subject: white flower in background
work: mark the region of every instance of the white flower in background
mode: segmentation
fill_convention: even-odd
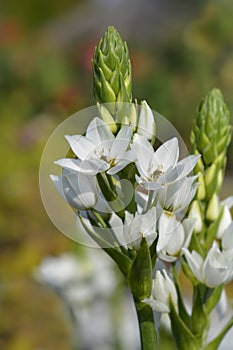
[[[158,148],[155,152],[152,146],[148,140],[142,136],[135,134],[131,148],[134,152],[137,158],[136,162],[136,166],[139,172],[140,176],[135,175],[138,183],[148,190],[155,190],[159,189],[164,185],[175,181],[184,177],[192,171],[199,157],[194,155],[189,156],[178,162],[179,152],[178,142],[177,138],[173,138],[167,141]]]
[[[67,287],[80,279],[80,278],[84,278],[85,272],[81,270],[78,261],[75,256],[69,253],[65,253],[58,257],[48,257],[43,260],[40,265],[35,272],[35,277],[41,282],[46,283],[51,286],[56,288],[60,288]]]
[[[211,288],[214,288],[220,285],[220,284],[229,282],[232,278],[233,268],[233,250],[224,251],[220,251],[218,244],[214,242],[205,259],[205,260],[195,251],[189,252],[189,250],[183,247],[183,250],[189,266],[196,278],[202,283]]]
[[[97,184],[94,176],[88,176],[81,173],[73,172],[68,170],[64,170],[62,176],[50,175],[50,176],[56,187],[58,191],[68,204],[74,208],[81,210],[85,210],[94,207],[97,202],[98,198]]]
[[[187,248],[190,242],[194,226],[194,220],[190,219],[186,219],[181,222],[177,221],[176,217],[174,213],[164,211],[159,220],[159,227],[158,231],[159,233],[158,238],[158,242],[156,248],[159,258],[164,261],[171,262],[176,260],[182,252],[182,248]]]
[[[124,125],[115,138],[107,125],[100,119],[97,117],[92,120],[87,129],[86,136],[79,135],[65,136],[71,148],[78,159],[68,158],[64,158],[57,161],[54,163],[66,169],[78,172],[81,172],[87,175],[95,175],[106,170],[108,174],[115,174],[121,170],[127,165],[134,160],[133,152],[128,149],[132,134],[132,126]]]
[[[161,271],[157,271],[155,277],[152,281],[152,290],[151,295],[149,299],[145,299],[142,301],[148,304],[155,310],[159,312],[165,313],[169,313],[170,311],[170,306],[169,308],[170,301],[170,297],[176,309],[178,304],[178,299],[176,289],[174,284],[172,280],[168,275],[165,269],[163,269],[161,274]]]
[[[156,208],[152,207],[147,213],[143,214],[136,212],[135,215],[125,211],[125,218],[124,223],[120,218],[113,213],[110,223],[113,230],[120,243],[125,246],[132,249],[132,248],[139,249],[140,243],[143,236],[146,240],[149,246],[151,246],[157,236],[156,227],[157,223],[157,219]]]
[[[153,139],[155,136],[156,127],[155,120],[153,113],[146,101],[144,99],[141,104],[139,117],[138,120],[137,133],[142,136],[149,140]]]
[[[161,188],[158,192],[157,199],[158,203],[164,210],[176,213],[181,211],[187,208],[192,200],[196,192],[198,185],[195,181],[197,177],[193,176],[191,177],[186,177],[176,181]]]

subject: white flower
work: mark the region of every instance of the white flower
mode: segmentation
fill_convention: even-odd
[[[179,212],[187,208],[190,203],[195,195],[198,184],[195,180],[196,180],[196,176],[191,177],[186,177],[176,181],[161,188],[158,192],[157,199],[160,206],[165,210],[172,212]]]
[[[84,277],[79,265],[78,261],[73,254],[65,253],[58,257],[49,257],[45,258],[35,272],[35,277],[40,281],[48,284],[56,288],[60,288],[64,287],[69,284],[77,282],[82,277]]]
[[[62,176],[50,175],[51,178],[60,194],[65,200],[68,204],[74,208],[81,210],[85,210],[94,207],[97,202],[98,198],[98,194],[97,190],[95,177],[91,176],[83,175],[85,174],[64,170]]]
[[[159,312],[165,313],[169,313],[170,311],[169,305],[170,303],[170,297],[172,301],[176,309],[177,309],[178,299],[176,289],[174,284],[172,280],[168,275],[166,271],[167,270],[162,269],[163,274],[159,271],[156,272],[155,279],[153,279],[152,284],[152,291],[151,295],[149,299],[144,299],[143,301],[148,304],[155,310]]]
[[[124,125],[115,138],[107,125],[100,119],[96,117],[92,120],[87,129],[86,135],[85,137],[81,135],[66,136],[68,143],[78,159],[70,159],[66,158],[58,160],[55,163],[66,169],[69,169],[77,172],[81,172],[88,175],[95,175],[106,170],[108,174],[115,174],[124,168],[128,164],[134,160],[133,153],[128,148],[132,134],[132,126]]]
[[[233,264],[233,250],[230,250],[221,252],[216,242],[214,242],[205,259],[205,260],[195,251],[189,252],[189,250],[183,247],[183,251],[187,260],[188,264],[196,278],[202,283],[206,285],[211,288],[215,288],[216,287],[223,283],[227,283],[232,278]]]
[[[186,219],[181,223],[177,220],[174,213],[164,211],[159,220],[159,235],[158,242],[156,248],[159,258],[164,261],[171,262],[176,260],[181,253],[182,248],[187,248],[190,242],[190,241],[194,226],[194,220],[190,219]]]
[[[125,246],[132,249],[132,248],[139,249],[140,243],[143,236],[146,239],[148,246],[151,246],[157,236],[156,227],[157,221],[156,208],[154,207],[144,214],[141,214],[137,212],[134,215],[126,211],[125,214],[125,219],[123,223],[114,213],[111,219],[110,223],[113,230],[120,243]]]
[[[139,119],[138,120],[137,133],[142,136],[149,140],[153,139],[155,136],[155,132],[156,128],[155,119],[152,111],[148,105],[146,101],[142,101],[140,109]]]
[[[158,148],[155,152],[149,141],[145,138],[135,133],[133,143],[131,147],[137,157],[136,166],[139,172],[140,176],[135,175],[137,182],[148,190],[156,190],[160,188],[164,185],[184,177],[192,171],[199,157],[194,155],[189,156],[178,162],[179,152],[178,142],[177,137],[167,141]]]

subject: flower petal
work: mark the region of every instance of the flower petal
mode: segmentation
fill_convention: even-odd
[[[191,155],[187,157],[178,162],[177,165],[182,165],[184,166],[182,171],[179,175],[179,179],[184,177],[188,175],[193,169],[195,166],[197,162],[200,157],[200,155]]]
[[[51,173],[50,177],[54,184],[56,188],[60,194],[63,198],[63,199],[67,200],[66,199],[64,192],[64,189],[62,183],[62,176],[52,175]]]
[[[82,159],[83,160],[89,158],[91,153],[92,153],[95,148],[95,146],[93,142],[87,138],[81,135],[75,135],[71,136],[67,135],[65,137],[69,144],[72,150],[78,158]]]
[[[134,138],[133,143],[131,146],[131,148],[136,155],[137,159],[136,165],[140,174],[144,177],[144,178],[148,176],[148,170],[150,166],[151,160],[153,158],[154,152],[153,148],[149,141],[147,140],[143,137],[137,134],[134,134]]]
[[[65,158],[58,160],[54,163],[66,169],[69,169],[77,172],[81,172],[86,174],[89,175],[95,175],[108,169],[109,168],[109,164],[104,161],[100,159],[95,159],[85,160],[66,158]]]
[[[203,272],[202,274],[203,261],[202,257],[195,251],[192,251],[192,253],[187,249],[186,248],[182,248],[183,253],[184,253],[187,260],[189,266],[197,279],[201,282],[203,282]]]
[[[228,266],[227,262],[224,256],[224,253],[220,252],[218,245],[214,243],[212,247],[208,253],[204,263],[203,270],[205,278],[205,283],[208,287],[213,288],[214,288],[225,282],[228,276],[230,266]]]
[[[170,311],[168,306],[164,303],[159,301],[152,298],[147,298],[143,300],[143,302],[151,306],[152,309],[161,313],[169,313]]]
[[[154,161],[156,166],[162,164],[163,168],[166,172],[170,167],[173,167],[177,163],[179,156],[179,152],[178,139],[174,137],[174,138],[171,139],[167,141],[158,148],[155,153],[153,159],[153,163]]]
[[[93,140],[95,143],[96,144],[100,144],[104,141],[114,139],[114,136],[110,130],[110,128],[99,118],[97,117],[93,119],[88,126],[86,134],[86,136],[89,140]]]
[[[132,126],[124,125],[120,130],[117,135],[113,143],[112,147],[110,151],[110,157],[115,158],[117,158],[125,153],[129,145],[132,135]]]

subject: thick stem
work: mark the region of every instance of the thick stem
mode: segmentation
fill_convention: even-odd
[[[142,302],[134,300],[136,310],[138,319],[140,332],[141,342],[141,349],[144,350],[156,350],[157,348],[157,340],[154,321],[153,314],[152,310],[150,306]]]

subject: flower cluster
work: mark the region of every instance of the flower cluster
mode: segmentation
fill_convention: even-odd
[[[160,258],[166,261],[175,261],[180,254],[183,248],[188,247],[194,224],[194,219],[186,219],[182,221],[182,212],[187,208],[195,193],[197,187],[196,178],[189,175],[198,160],[198,156],[189,156],[178,162],[179,154],[178,140],[174,138],[164,143],[155,151],[147,138],[137,133],[133,133],[133,125],[129,124],[122,126],[118,133],[114,136],[107,124],[96,116],[88,126],[85,136],[81,135],[65,136],[74,154],[74,158],[64,158],[54,162],[64,169],[61,176],[50,175],[60,193],[70,206],[81,212],[81,216],[85,219],[90,218],[89,223],[93,223],[93,211],[97,211],[101,217],[107,212],[111,212],[109,219],[109,224],[116,236],[119,245],[123,245],[130,249],[139,249],[141,237],[145,237],[150,247],[157,237],[156,249]],[[123,214],[114,207],[114,202],[123,200],[119,192],[123,192],[121,180],[123,180],[124,171],[129,164],[134,175],[130,180],[134,189],[127,201],[120,207],[124,209]],[[111,193],[113,201],[108,200]],[[150,127],[154,127],[151,122]]]

